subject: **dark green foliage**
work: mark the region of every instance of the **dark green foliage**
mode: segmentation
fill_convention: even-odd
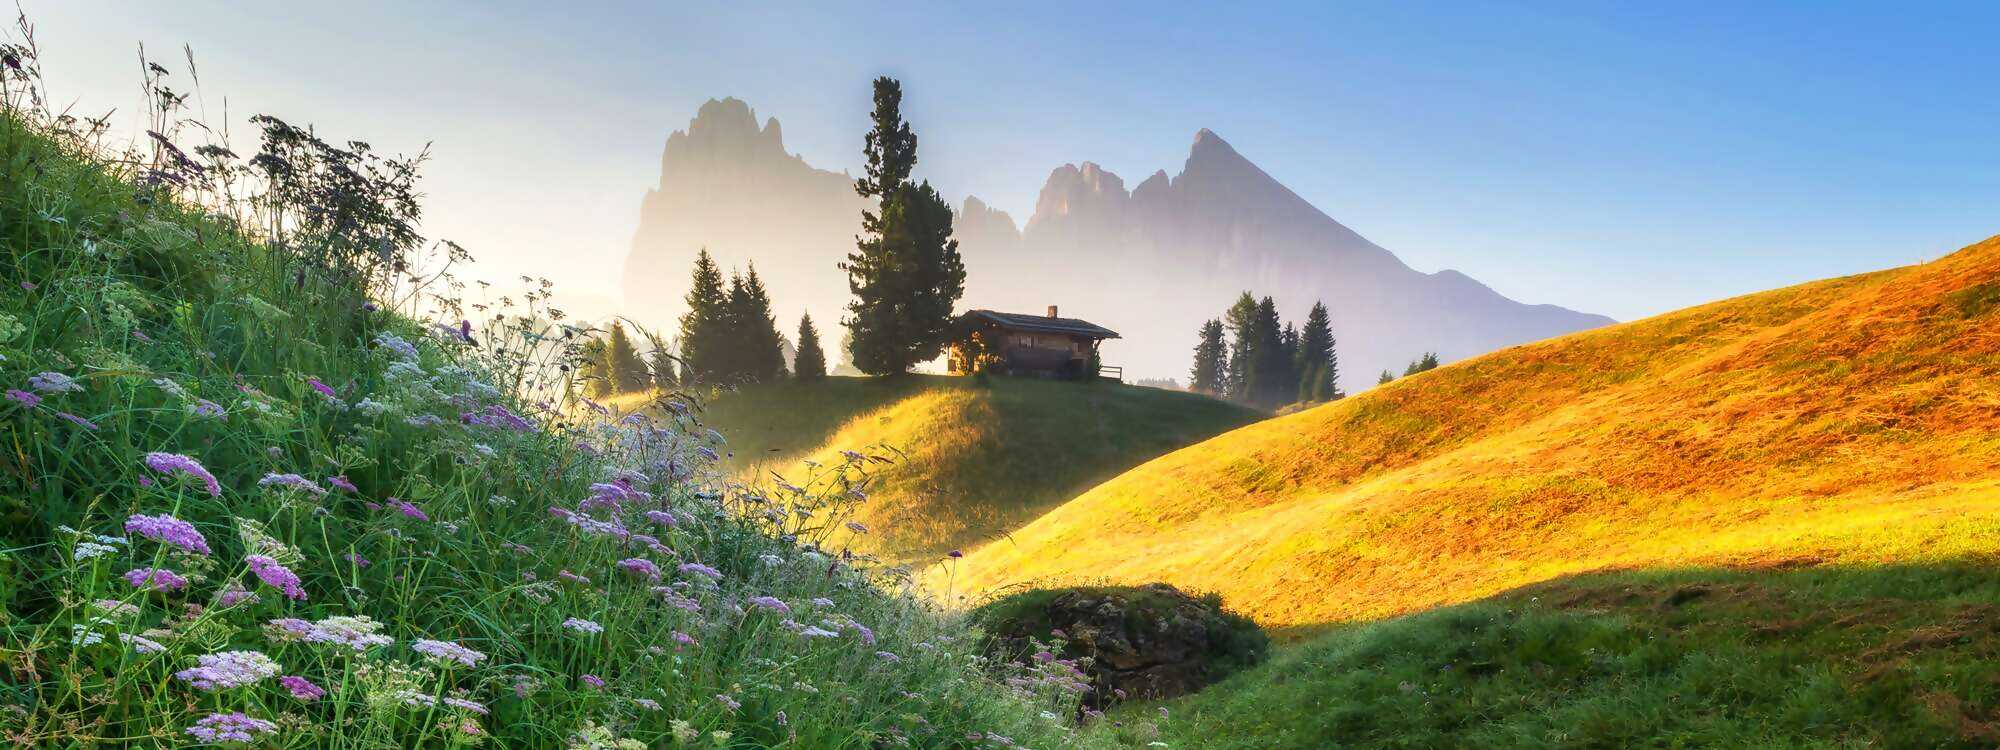
[[[1151,665],[1146,676],[1136,680],[1130,675],[1086,667],[1099,694],[1086,698],[1086,705],[1107,705],[1118,701],[1110,689],[1164,690],[1169,694],[1188,692],[1263,662],[1270,651],[1270,639],[1253,620],[1226,609],[1218,593],[1190,596],[1164,583],[1139,586],[1080,586],[1019,591],[983,605],[970,612],[970,619],[987,632],[983,650],[1004,661],[1028,658],[1044,644],[1060,641],[1063,658],[1102,660],[1101,647]],[[1075,632],[1092,632],[1091,639],[1074,639]]]
[[[642,392],[651,386],[653,379],[652,371],[642,358],[621,323],[614,322],[603,349],[603,356],[606,378],[616,393]]]
[[[1438,354],[1427,352],[1423,356],[1407,365],[1403,375],[1407,376],[1435,369],[1440,365]]]
[[[608,344],[603,338],[592,338],[581,345],[578,366],[578,379],[586,396],[596,399],[607,397],[616,392],[616,380],[608,359]]]
[[[1970,560],[1922,565],[1819,567],[1787,571],[1690,570],[1591,575],[1539,585],[1490,600],[1337,630],[1285,650],[1270,662],[1173,705],[1161,728],[1170,747],[1266,749],[1472,747],[1599,748],[1815,748],[1819,747],[1992,748],[1992,729],[1971,717],[1993,715],[2000,675],[2000,632],[1991,625],[2000,597],[1991,561]],[[1134,706],[1125,723],[1157,717],[1155,708]]]
[[[801,317],[798,333],[798,343],[794,359],[794,375],[801,380],[817,380],[825,377],[827,373],[825,356],[819,340],[819,336],[808,313]]]
[[[953,210],[928,183],[912,184],[907,179],[916,162],[916,139],[900,115],[901,86],[893,79],[881,78],[875,82],[874,128],[866,138],[867,176],[856,184],[859,194],[880,199],[878,211],[863,211],[863,234],[841,268],[847,272],[853,297],[845,323],[853,334],[852,361],[861,371],[875,375],[900,374],[939,355],[947,339],[954,304],[963,292],[965,270],[952,234]]]
[[[1194,363],[1190,373],[1189,391],[1211,395],[1222,395],[1228,378],[1227,367],[1228,346],[1224,340],[1224,329],[1221,320],[1209,320],[1200,328],[1200,340],[1194,350]]]
[[[1337,388],[1338,369],[1335,339],[1332,332],[1328,310],[1323,303],[1315,302],[1300,334],[1295,369],[1300,378],[1297,401],[1310,402],[1331,400],[1338,397]]]
[[[685,298],[688,310],[680,319],[680,340],[684,382],[715,383],[727,356],[730,340],[729,323],[727,315],[728,299],[719,269],[705,248],[699,252],[693,268],[690,288]]]
[[[1250,353],[1254,339],[1252,327],[1257,310],[1257,302],[1246,289],[1225,313],[1223,323],[1231,337],[1227,363],[1227,377],[1224,393],[1228,398],[1241,402],[1249,401],[1248,381],[1247,374],[1253,359]]]
[[[733,276],[727,297],[725,319],[729,337],[718,378],[725,383],[760,382],[781,377],[785,374],[781,337],[777,330],[768,294],[752,264],[744,275]]]
[[[1378,375],[1377,385],[1387,384],[1393,381],[1395,377],[1390,371],[1385,369]]]
[[[1273,409],[1290,402],[1296,391],[1297,380],[1292,371],[1293,358],[1286,349],[1281,323],[1272,298],[1267,296],[1259,300],[1249,331],[1250,344],[1246,353],[1250,361],[1245,373],[1248,403],[1262,408]]]

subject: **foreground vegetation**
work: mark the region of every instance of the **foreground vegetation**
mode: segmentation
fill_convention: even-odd
[[[1157,740],[1183,748],[1468,747],[1577,748],[1613,747],[1790,748],[1823,747],[1986,748],[2000,741],[2000,562],[1987,557],[1934,564],[1734,571],[1701,569],[1587,575],[1528,587],[1492,599],[1335,631],[1183,701],[1126,707],[1112,715],[1126,725],[1102,727],[1135,745]]]
[[[419,263],[413,162],[373,159],[362,144],[329,145],[310,132],[264,117],[262,150],[243,161],[221,144],[182,150],[179,102],[156,67],[147,82],[160,110],[147,153],[107,155],[97,146],[102,128],[40,110],[31,46],[6,47],[0,130],[0,418],[0,734],[13,746],[240,744],[264,747],[840,747],[1044,747],[1072,745],[1077,686],[1067,670],[984,663],[964,627],[816,545],[866,487],[866,467],[848,465],[780,497],[742,492],[717,478],[719,439],[670,396],[655,418],[591,421],[562,373],[589,332],[560,324],[544,286],[475,308]]]
[[[1164,453],[1254,421],[1260,415],[1248,409],[1201,396],[1108,383],[1079,383],[998,377],[986,379],[915,375],[885,379],[833,377],[814,382],[782,382],[747,386],[710,401],[704,417],[732,440],[726,463],[745,482],[768,481],[773,473],[796,479],[807,471],[805,461],[831,466],[844,460],[842,451],[857,450],[894,458],[879,470],[855,519],[870,531],[854,544],[898,560],[932,560],[952,550],[1002,535],[1094,485]]]

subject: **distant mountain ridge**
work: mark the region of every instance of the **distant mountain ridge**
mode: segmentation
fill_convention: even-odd
[[[1197,132],[1179,175],[1158,171],[1128,190],[1122,178],[1089,161],[1054,168],[1025,224],[971,196],[963,200],[955,229],[969,273],[965,306],[1037,312],[1050,304],[1125,334],[1106,349],[1106,360],[1137,376],[1184,376],[1200,321],[1217,316],[1243,290],[1275,296],[1286,319],[1300,319],[1315,300],[1327,302],[1334,322],[1345,390],[1368,387],[1381,369],[1396,369],[1428,350],[1450,360],[1613,322],[1608,318],[1557,307],[1516,303],[1457,271],[1419,272],[1316,208],[1264,172],[1209,129]],[[831,324],[848,296],[843,277],[833,266],[851,249],[863,203],[846,175],[816,169],[785,151],[775,118],[760,129],[747,103],[726,98],[705,104],[687,129],[668,138],[660,186],[647,195],[627,270],[627,303],[637,315],[676,315],[687,266],[697,248],[707,245],[726,268],[756,260],[785,316],[802,307]]]

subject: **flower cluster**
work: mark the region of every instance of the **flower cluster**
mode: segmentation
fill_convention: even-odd
[[[154,516],[135,514],[128,517],[124,527],[126,532],[139,535],[192,553],[206,555],[211,553],[211,549],[202,534],[190,523],[166,514]]]
[[[251,717],[241,712],[226,713],[212,713],[185,730],[187,734],[205,744],[252,743],[265,736],[275,734],[279,728],[271,721]]]
[[[124,579],[134,588],[165,592],[183,589],[189,584],[188,580],[169,569],[149,567],[134,569],[124,574]]]
[[[210,692],[244,686],[276,676],[280,670],[279,664],[260,651],[239,650],[222,652],[198,657],[198,666],[174,673],[176,677],[189,683],[197,689]]]
[[[164,474],[183,474],[201,481],[210,497],[220,497],[221,489],[218,479],[193,458],[185,455],[162,452],[148,452],[143,459],[143,463],[152,470]]]
[[[274,559],[264,555],[253,554],[246,556],[245,561],[254,575],[266,585],[279,589],[287,599],[302,600],[306,598],[300,578],[293,572]]]
[[[419,639],[412,645],[413,649],[433,661],[442,664],[458,663],[467,666],[474,667],[487,658],[485,654],[453,642],[424,639]]]
[[[300,490],[316,496],[323,496],[329,493],[326,489],[298,474],[292,473],[267,473],[257,484],[261,487],[288,487]]]

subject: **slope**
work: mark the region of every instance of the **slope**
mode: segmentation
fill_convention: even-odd
[[[1722,564],[1918,560],[1993,549],[2000,515],[2000,240],[1994,238],[1932,263],[1766,292],[1506,350],[1406,379],[1344,401],[1254,425],[1163,457],[1112,480],[963,560],[948,576],[973,592],[1029,581],[1085,577],[1116,582],[1159,580],[1215,592],[1269,625],[1363,620],[1487,596],[1520,585],[1600,568]]]
[[[731,441],[728,462],[741,480],[760,481],[775,472],[796,480],[804,469],[801,460],[837,465],[844,449],[889,455],[894,461],[879,470],[856,519],[872,531],[863,546],[897,559],[939,554],[1010,531],[1083,490],[1154,457],[1256,420],[1260,415],[1242,407],[1193,394],[1105,383],[1087,384],[997,377],[983,385],[969,378],[914,376],[886,380],[834,377],[815,383],[786,382],[748,386],[709,405],[705,417]]]

